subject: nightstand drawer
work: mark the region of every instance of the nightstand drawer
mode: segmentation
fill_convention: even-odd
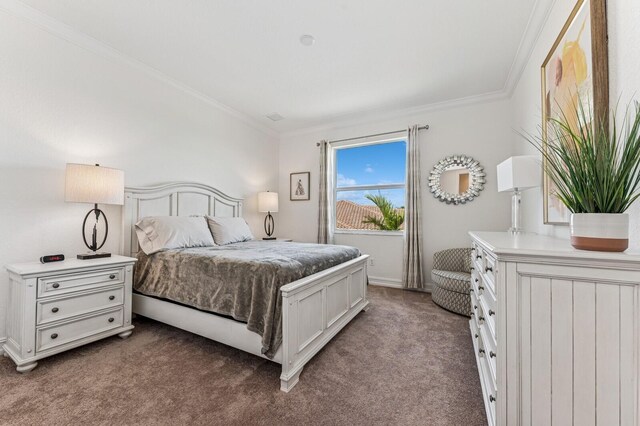
[[[38,297],[45,297],[85,290],[111,285],[120,284],[124,283],[125,275],[125,271],[124,267],[110,269],[96,270],[89,272],[55,276],[51,276],[38,279]]]
[[[37,302],[37,325],[48,323],[82,314],[117,306],[122,305],[124,301],[124,287],[121,286],[90,293],[80,294],[73,294],[51,300],[49,298],[41,300]]]
[[[54,325],[37,329],[36,344],[36,352],[47,350],[116,328],[123,326],[124,308],[120,307],[118,309],[58,325]]]

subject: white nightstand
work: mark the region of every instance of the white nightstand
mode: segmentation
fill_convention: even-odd
[[[36,367],[38,360],[93,341],[117,334],[124,339],[132,333],[131,315],[132,285],[133,267],[137,259],[120,256],[107,258],[88,260],[71,259],[60,262],[44,264],[36,262],[8,265],[10,284],[7,317],[7,341],[3,346],[4,354],[14,361],[19,372],[27,372]]]

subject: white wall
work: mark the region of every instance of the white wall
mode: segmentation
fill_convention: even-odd
[[[262,236],[262,215],[256,212],[255,195],[258,191],[277,188],[278,142],[217,109],[129,65],[104,58],[45,32],[30,24],[0,12],[0,196],[0,256],[3,264],[36,260],[43,254],[63,253],[70,258],[85,250],[80,233],[82,219],[90,205],[64,203],[64,170],[66,162],[99,163],[125,170],[126,185],[148,185],[174,180],[191,180],[210,184],[233,196],[245,197],[244,212],[257,236]],[[106,250],[118,252],[120,245],[121,207],[107,205],[105,209],[111,228]],[[4,336],[8,277],[3,268],[0,272],[0,339]]]
[[[430,129],[421,133],[423,219],[425,259],[426,270],[429,277],[434,252],[446,248],[469,246],[467,231],[472,230],[506,230],[510,225],[510,194],[496,192],[496,165],[511,155],[511,141],[513,137],[508,122],[508,101],[494,102],[441,110],[379,122],[374,122],[343,128],[336,128],[307,134],[286,136],[282,138],[280,145],[280,182],[281,204],[276,233],[280,236],[290,237],[300,241],[316,242],[317,229],[319,152],[316,143],[324,138],[330,140],[364,135],[404,128],[411,124],[430,124]],[[428,174],[437,161],[451,154],[464,154],[472,156],[481,162],[487,174],[487,184],[479,198],[466,205],[453,206],[442,203],[433,198],[427,184]],[[335,243],[353,245],[374,258],[374,265],[370,267],[370,276],[387,282],[399,283],[402,269],[402,236],[341,235],[336,236]],[[288,201],[289,185],[289,172],[311,171],[311,201]]]
[[[610,100],[613,107],[619,100],[622,108],[633,98],[640,100],[640,27],[636,24],[640,13],[640,2],[627,0],[609,0],[607,4],[608,12]],[[515,130],[536,133],[541,122],[540,67],[575,4],[575,0],[557,0],[547,22],[542,31],[527,65],[511,99],[512,126]],[[528,190],[523,193],[523,218],[525,230],[568,238],[568,226],[543,225],[542,189]],[[630,244],[632,248],[640,249],[640,203],[637,202],[629,211],[631,222],[631,239]],[[513,137],[513,149],[515,154],[538,154],[520,137]]]

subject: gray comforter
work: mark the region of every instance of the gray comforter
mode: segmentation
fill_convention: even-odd
[[[249,330],[262,336],[262,352],[271,359],[282,342],[282,298],[278,289],[284,285],[360,256],[359,250],[352,247],[301,243],[251,241],[213,247],[170,250],[147,256],[143,252],[139,252],[134,277],[134,289],[143,294],[167,299],[207,311],[228,316],[246,323]]]

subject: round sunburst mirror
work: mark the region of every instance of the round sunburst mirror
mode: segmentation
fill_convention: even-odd
[[[434,197],[439,200],[448,204],[458,205],[473,201],[480,193],[484,189],[485,177],[484,169],[477,160],[465,155],[453,155],[440,160],[434,167],[429,176],[429,183],[430,190]]]

